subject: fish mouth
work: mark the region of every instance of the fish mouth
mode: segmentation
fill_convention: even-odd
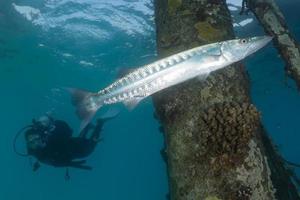
[[[251,54],[252,54],[265,46],[274,38],[270,36],[257,36],[259,37],[254,37],[252,42],[251,40],[251,43],[253,43],[249,46],[246,52],[247,52],[245,56],[245,57]]]

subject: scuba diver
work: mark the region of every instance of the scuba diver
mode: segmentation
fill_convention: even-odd
[[[22,156],[34,156],[37,160],[33,166],[33,172],[40,168],[40,162],[46,164],[56,167],[67,167],[66,178],[68,178],[68,167],[89,170],[93,169],[89,166],[85,165],[86,161],[84,158],[88,157],[93,152],[99,141],[101,141],[100,137],[100,133],[105,122],[116,117],[118,112],[106,114],[103,118],[98,119],[95,125],[89,124],[81,131],[78,137],[72,137],[72,130],[67,123],[61,120],[56,120],[47,115],[41,117],[37,120],[33,119],[32,124],[25,127],[19,131],[14,140],[14,149],[16,153]],[[19,135],[24,132],[27,150],[27,154],[23,154],[17,151],[16,150],[16,141]]]

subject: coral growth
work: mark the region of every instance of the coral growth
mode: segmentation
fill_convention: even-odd
[[[261,151],[258,145],[254,140],[250,140],[248,145],[249,150],[243,164],[237,168],[235,173],[237,176],[236,180],[239,181],[242,186],[238,191],[237,194],[242,193],[240,194],[248,193],[251,198],[249,199],[265,199],[267,196],[271,199],[275,199],[274,194],[275,191],[271,182],[270,177],[271,173],[269,168],[267,164],[267,158],[263,156]],[[251,188],[251,196],[249,188],[249,192],[241,192],[244,186]],[[236,196],[239,197],[240,195]]]
[[[226,102],[224,103],[220,103],[210,107],[202,117],[203,122],[206,126],[204,130],[207,138],[206,142],[206,146],[210,146],[208,153],[212,156],[221,156],[226,154],[229,156],[236,154],[241,155],[247,152],[247,146],[251,137],[252,137],[256,130],[258,126],[259,118],[259,114],[256,109],[252,104],[246,103]]]
[[[204,199],[206,200],[220,200],[220,199],[214,196],[209,196]]]
[[[183,124],[179,125],[181,120],[176,120],[178,126],[185,127],[180,131],[177,130],[178,134],[173,136],[169,148],[176,146],[178,151],[173,151],[172,156],[176,155],[176,159],[185,157],[181,161],[185,163],[185,167],[183,177],[189,177],[189,181],[188,185],[177,185],[179,196],[185,199],[202,199],[214,197],[217,195],[225,199],[239,200],[242,199],[254,199],[251,197],[257,197],[259,193],[263,194],[267,196],[263,185],[268,185],[262,183],[264,175],[266,171],[264,159],[261,159],[261,153],[257,146],[254,148],[252,139],[260,127],[259,120],[260,115],[254,106],[250,103],[228,102],[216,103],[201,111],[199,116],[192,116],[198,120],[187,121]],[[201,181],[201,188],[190,189],[193,184],[198,185]],[[214,191],[214,188],[222,188],[222,191]],[[208,181],[207,176],[211,182],[203,183],[204,180]],[[266,191],[273,191],[271,187]],[[248,177],[245,180],[240,177]],[[170,133],[176,130],[169,130]],[[233,177],[237,175],[238,173],[238,177]]]
[[[221,31],[215,28],[206,21],[203,22],[199,22],[194,25],[198,32],[198,37],[201,41],[201,38],[206,38],[207,41],[214,41],[218,39],[219,38],[225,34]]]
[[[179,7],[181,6],[182,2],[182,0],[168,0],[168,4],[169,14],[174,14]]]
[[[253,191],[251,187],[243,185],[242,184],[236,193],[236,199],[239,200],[249,200],[251,196]]]

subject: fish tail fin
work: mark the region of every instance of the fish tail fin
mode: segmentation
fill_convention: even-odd
[[[72,103],[76,108],[76,113],[80,120],[82,120],[80,127],[80,130],[82,130],[91,120],[96,113],[98,109],[100,109],[102,106],[101,102],[100,104],[95,102],[92,97],[95,96],[95,93],[89,92],[84,90],[73,88],[66,88],[70,93],[72,97]]]

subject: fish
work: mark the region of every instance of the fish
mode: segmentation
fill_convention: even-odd
[[[210,73],[218,70],[242,60],[263,47],[271,41],[273,37],[267,36],[253,37],[229,40],[213,43],[197,47],[175,54],[138,68],[104,88],[95,93],[79,89],[69,88],[68,89],[72,96],[73,105],[76,106],[76,113],[82,121],[81,125],[81,129],[85,127],[90,121],[98,110],[105,105],[115,104],[122,102],[130,111],[143,99],[157,92],[167,88],[181,83],[194,78],[201,80],[205,80]]]

